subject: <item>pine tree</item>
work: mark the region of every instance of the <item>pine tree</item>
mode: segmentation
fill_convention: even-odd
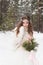
[[[7,30],[11,30],[13,27],[15,22],[14,13],[13,15],[14,11],[13,9],[14,9],[11,4],[7,11],[6,16],[4,19],[4,21],[3,25],[5,25],[5,29]]]

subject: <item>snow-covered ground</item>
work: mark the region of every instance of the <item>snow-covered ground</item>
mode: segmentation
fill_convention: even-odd
[[[8,31],[4,33],[0,31],[0,65],[14,65],[14,54],[13,45],[12,45],[14,42],[14,32],[10,31]],[[39,31],[39,33],[35,31],[34,30],[34,35],[33,35],[36,40],[37,41],[39,45],[37,49],[36,56],[39,62],[39,65],[43,65],[43,33],[40,33]]]

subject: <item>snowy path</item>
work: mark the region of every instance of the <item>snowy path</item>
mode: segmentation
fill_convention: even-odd
[[[14,65],[14,52],[12,43],[14,43],[14,33],[10,31],[6,32],[7,33],[0,32],[0,65]],[[34,32],[34,36],[39,45],[38,49],[36,53],[36,56],[39,61],[39,65],[43,65],[43,33],[38,32],[40,33]]]

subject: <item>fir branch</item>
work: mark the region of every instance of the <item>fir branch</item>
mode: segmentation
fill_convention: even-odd
[[[36,52],[36,49],[34,48],[38,47],[38,43],[34,40],[36,39],[32,39],[31,42],[27,41],[29,42],[25,41],[22,46],[28,51],[35,50]]]

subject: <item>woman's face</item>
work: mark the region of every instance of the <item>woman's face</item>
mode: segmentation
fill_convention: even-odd
[[[23,20],[23,25],[24,27],[28,27],[29,23],[30,22],[26,19]]]

